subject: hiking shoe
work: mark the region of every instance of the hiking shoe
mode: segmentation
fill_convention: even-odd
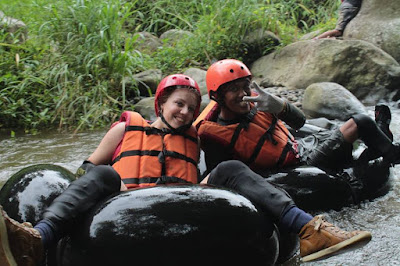
[[[348,246],[364,240],[370,240],[372,236],[371,236],[370,232],[364,231],[354,231],[350,232],[344,231],[337,227],[327,222],[322,215],[316,216],[302,228],[299,234],[300,240],[300,255],[304,262],[315,260],[334,253]]]
[[[0,205],[0,232],[1,236],[0,259],[0,265],[36,266],[39,263],[43,255],[43,248],[40,233],[35,229],[34,229],[30,223],[19,223],[8,216]]]
[[[375,121],[378,127],[388,136],[391,141],[393,141],[393,135],[389,128],[391,121],[391,113],[390,109],[387,105],[381,104],[375,106]]]

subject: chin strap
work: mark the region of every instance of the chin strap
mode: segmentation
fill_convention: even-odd
[[[182,133],[189,129],[191,127],[192,123],[186,124],[181,126],[177,128],[173,128],[166,120],[162,114],[162,112],[161,111],[159,115],[160,117],[164,124],[165,123],[172,132],[173,133]]]

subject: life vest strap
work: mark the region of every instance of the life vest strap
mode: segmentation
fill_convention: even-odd
[[[192,183],[188,181],[174,176],[162,176],[157,180],[156,184],[160,184],[177,183],[183,183],[187,184],[188,183]]]
[[[187,157],[184,155],[177,152],[170,151],[166,150],[167,151],[151,150],[128,150],[130,151],[125,151],[120,154],[120,155],[116,157],[112,163],[113,164],[119,161],[121,158],[129,156],[157,156],[159,159],[160,163],[164,163],[166,157],[171,157],[175,158],[180,159],[193,164],[193,165],[197,165],[197,162],[191,158]]]
[[[112,164],[114,164],[120,160],[121,158],[129,156],[159,156],[157,155],[161,152],[158,150],[128,150],[130,151],[125,151],[123,152],[113,160]]]
[[[266,131],[259,139],[256,145],[252,154],[247,162],[248,166],[249,165],[254,162],[258,155],[261,150],[262,147],[267,139],[271,141],[274,145],[277,145],[277,141],[273,138],[273,132],[275,128],[275,126],[277,122],[277,118],[275,117],[274,117],[270,126]]]
[[[165,158],[167,157],[171,157],[186,161],[187,162],[191,163],[195,165],[197,165],[197,162],[191,158],[187,157],[184,155],[180,153],[167,150],[163,151],[160,151],[158,155],[157,155],[160,163],[165,163]]]
[[[235,130],[231,139],[228,149],[233,150],[241,131],[243,128],[246,129],[248,128],[249,124],[253,119],[257,112],[256,108],[253,108],[243,119],[238,125]]]
[[[159,177],[142,177],[138,178],[126,178],[122,179],[123,183],[126,185],[136,185],[145,184],[156,183],[158,181]]]
[[[174,135],[178,135],[182,136],[187,139],[191,140],[193,142],[197,143],[198,139],[194,137],[189,135],[182,132],[174,131],[169,130],[171,129],[161,129],[163,130],[153,127],[133,126],[127,126],[125,129],[126,133],[128,131],[141,131],[146,132],[147,135],[161,135],[163,136],[169,134]]]
[[[191,183],[191,182],[185,180],[174,176],[163,176],[159,177],[150,177],[130,178],[125,178],[122,180],[125,185],[136,185],[138,186],[142,184],[159,184],[178,183],[186,183],[184,184]]]

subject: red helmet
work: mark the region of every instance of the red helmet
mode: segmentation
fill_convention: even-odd
[[[220,86],[226,83],[240,78],[247,77],[251,77],[252,74],[245,64],[238,60],[232,59],[226,59],[215,62],[211,65],[207,71],[206,78],[206,82],[208,93],[211,99],[210,91],[217,91]]]
[[[159,100],[165,91],[166,88],[173,86],[188,86],[193,88],[197,90],[200,96],[202,94],[201,93],[198,85],[196,81],[190,77],[182,74],[174,74],[166,77],[160,82],[157,88],[155,96],[155,112],[158,117],[159,115]],[[194,120],[199,115],[201,98],[199,98],[198,104],[194,113]]]

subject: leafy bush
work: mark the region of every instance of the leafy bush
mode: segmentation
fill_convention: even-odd
[[[109,124],[121,110],[133,108],[126,98],[125,80],[136,73],[152,68],[162,69],[164,75],[182,71],[191,66],[206,68],[214,60],[230,57],[243,60],[247,56],[246,51],[241,44],[247,33],[260,29],[271,31],[280,37],[283,46],[295,41],[297,37],[310,30],[333,25],[339,3],[335,0],[320,1],[316,0],[204,0],[200,1],[194,0],[183,1],[177,0],[66,0],[62,1],[40,0],[22,0],[16,1],[0,0],[0,8],[6,15],[22,20],[28,25],[29,39],[23,43],[18,39],[18,33],[10,34],[4,29],[0,30],[0,127],[34,129],[51,126],[66,129],[72,128],[76,130],[102,127]],[[176,41],[175,46],[164,46],[151,55],[136,50],[134,33],[144,31],[150,32],[157,36],[171,29],[183,29],[191,32],[193,36]],[[276,48],[272,45],[264,48],[265,55]]]

